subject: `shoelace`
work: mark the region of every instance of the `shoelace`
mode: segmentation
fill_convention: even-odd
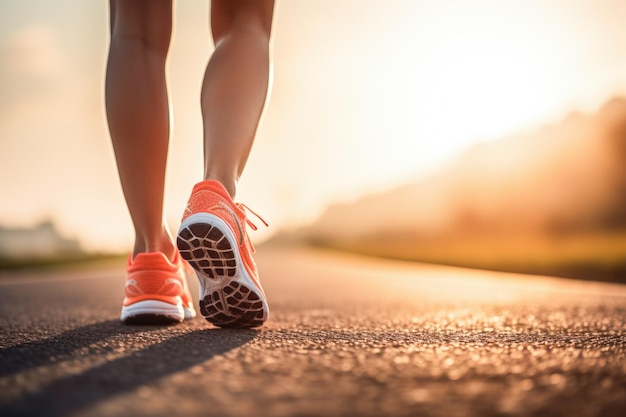
[[[269,227],[268,223],[257,213],[251,209],[246,205],[242,203],[235,203],[235,205],[240,212],[243,216],[245,220],[247,225],[252,229],[256,231],[259,228],[247,217],[246,211],[247,211],[253,214],[267,227]],[[255,252],[255,248],[251,241],[247,236],[247,232],[241,235],[241,242],[239,243],[243,245],[244,239],[248,241],[250,248],[253,253]]]
[[[242,203],[235,203],[235,204],[243,214],[247,224],[254,230],[258,230],[258,227],[250,220],[249,220],[247,215],[246,214],[246,210],[251,213],[255,215],[266,227],[269,227],[268,223],[258,214],[251,209],[246,205]]]

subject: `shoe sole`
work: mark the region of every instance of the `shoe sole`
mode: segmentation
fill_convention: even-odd
[[[237,244],[237,240],[227,224],[220,218],[209,213],[198,213],[188,217],[180,226],[177,238],[177,245],[181,255],[194,269],[199,280],[200,292],[200,311],[207,321],[219,327],[238,328],[248,328],[260,326],[267,320],[269,309],[263,294],[246,271]]]
[[[185,311],[181,305],[175,305],[156,300],[144,300],[122,307],[121,320],[124,324],[137,325],[151,325],[172,324],[182,322],[185,317]]]

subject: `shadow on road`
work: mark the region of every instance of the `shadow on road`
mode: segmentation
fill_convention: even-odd
[[[143,340],[158,339],[148,346],[90,368],[83,372],[56,380],[30,393],[25,394],[15,401],[0,407],[0,414],[8,415],[23,414],[68,415],[146,384],[153,384],[156,380],[182,371],[246,344],[256,336],[257,330],[192,329],[182,334],[169,335],[160,331],[161,327],[129,327],[120,325],[118,321],[107,321],[67,331],[55,337],[19,345],[3,350],[1,375],[9,375],[40,366],[77,358],[80,350],[100,341],[113,337],[130,338],[137,336]],[[120,345],[103,343],[102,351],[95,352],[96,356],[111,354],[115,349],[111,345]],[[90,351],[89,355],[93,358],[94,352]]]
[[[75,359],[78,351],[85,348],[92,347],[99,342],[112,338],[153,331],[158,331],[161,327],[151,326],[122,326],[119,320],[109,320],[71,329],[55,336],[21,343],[1,350],[2,354],[0,358],[0,377],[6,376],[43,366]],[[113,353],[115,346],[111,344],[106,344],[97,349],[101,354]]]

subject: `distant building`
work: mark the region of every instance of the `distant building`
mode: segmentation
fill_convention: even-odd
[[[13,228],[4,226],[0,226],[0,258],[48,258],[63,255],[82,253],[78,240],[67,238],[59,234],[52,221],[46,220],[31,228]]]

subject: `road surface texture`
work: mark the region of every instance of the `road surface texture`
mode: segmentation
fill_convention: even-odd
[[[123,326],[118,321],[124,276],[122,267],[107,270],[6,274],[0,278],[0,416],[360,416],[626,416],[626,286],[622,285],[478,271],[377,260],[308,249],[261,248],[257,258],[272,310],[269,323],[257,330],[220,330],[200,318],[180,325],[163,327]]]

